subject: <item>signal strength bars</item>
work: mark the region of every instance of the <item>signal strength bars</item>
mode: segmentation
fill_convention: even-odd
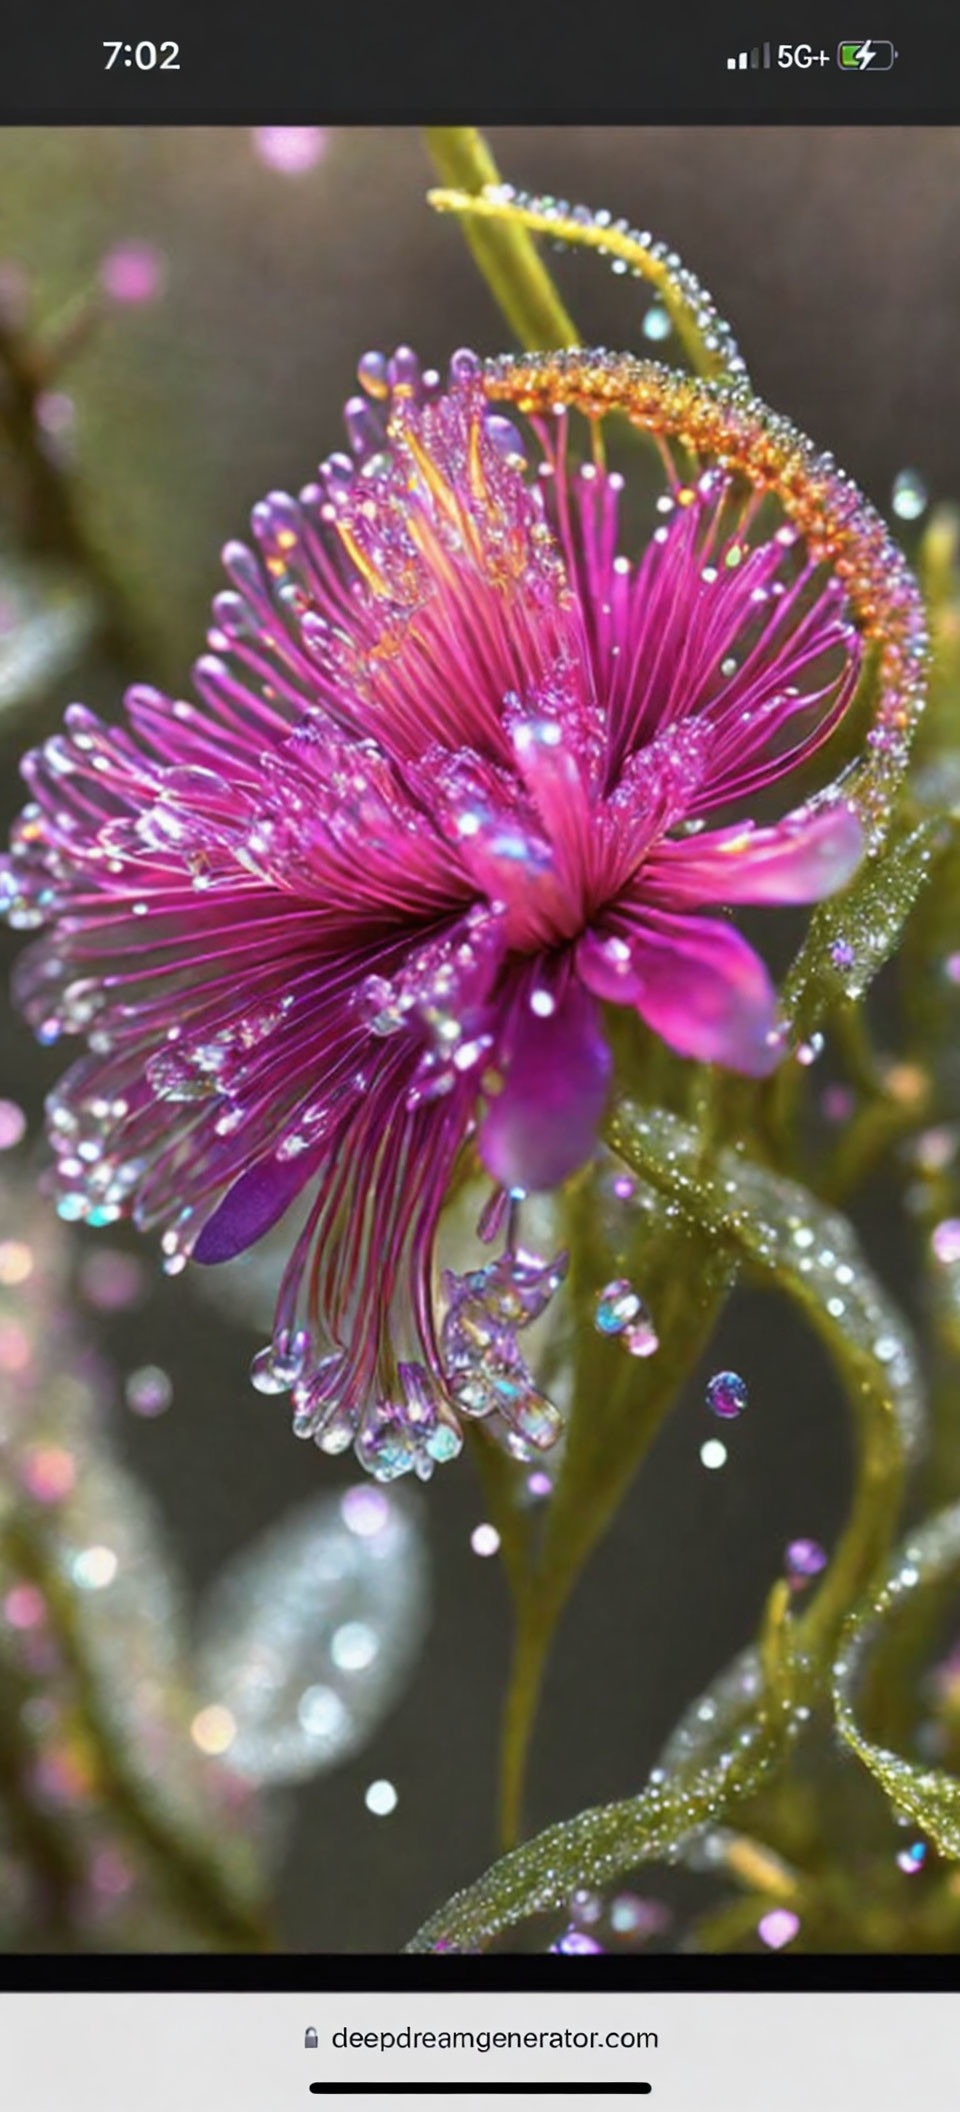
[[[772,48],[770,42],[764,42],[762,46],[756,46],[727,58],[727,70],[769,70],[772,66]]]

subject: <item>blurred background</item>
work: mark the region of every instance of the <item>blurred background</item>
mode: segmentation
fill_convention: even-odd
[[[10,130],[0,135],[0,745],[5,820],[19,807],[18,752],[53,730],[74,697],[111,716],[133,676],[183,694],[219,581],[218,552],[267,489],[300,487],[340,437],[340,414],[362,352],[410,341],[435,366],[465,342],[484,354],[507,348],[504,331],[455,224],[427,210],[431,165],[417,132],[200,129]],[[292,1439],[287,1404],[250,1391],[248,1360],[266,1336],[253,1275],[214,1306],[210,1282],[164,1279],[149,1243],[50,1226],[30,1203],[43,1093],[64,1066],[62,1051],[41,1051],[7,1007],[3,1014],[0,1130],[5,1244],[60,1239],[50,1270],[3,1277],[10,1302],[26,1310],[42,1276],[65,1365],[93,1373],[104,1446],[152,1497],[191,1622],[211,1637],[221,1683],[193,1744],[218,1754],[230,1622],[210,1596],[227,1565],[256,1543],[263,1566],[238,1587],[248,1623],[275,1590],[285,1603],[297,1691],[313,1694],[313,1763],[251,1749],[246,1779],[269,1780],[278,1907],[274,1940],[293,1950],[396,1950],[448,1895],[493,1860],[498,1712],[509,1652],[509,1605],[497,1561],[484,1552],[482,1494],[468,1458],[398,1499],[396,1515],[330,1510],[363,1552],[381,1530],[400,1533],[386,1607],[365,1576],[300,1568],[293,1517],[305,1503],[349,1494],[357,1474]],[[960,130],[522,129],[489,135],[502,174],[513,183],[621,212],[675,246],[732,321],[759,393],[828,448],[888,514],[895,480],[910,469],[936,500],[959,495]],[[559,1635],[534,1750],[529,1809],[532,1828],[636,1789],[681,1710],[750,1636],[787,1541],[806,1534],[830,1545],[846,1504],[848,1465],[838,1394],[815,1342],[780,1304],[740,1295],[581,1585]],[[641,349],[646,294],[585,257],[558,259],[559,282],[588,342]],[[721,1473],[702,1468],[704,1376],[725,1365],[745,1375],[751,1393]],[[909,1306],[912,1285],[882,1186],[862,1199],[859,1223],[869,1256]],[[83,1933],[83,1914],[50,1926],[29,1893],[12,1942],[150,1943],[150,1934]],[[378,1664],[350,1746],[337,1734],[343,1689],[373,1633]],[[110,597],[112,634],[95,636],[83,578]],[[5,1360],[0,1313],[0,1393],[24,1380]],[[17,1816],[6,1847],[17,1866]]]

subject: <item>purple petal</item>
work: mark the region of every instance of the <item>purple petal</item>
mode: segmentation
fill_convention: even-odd
[[[772,827],[756,827],[751,823],[702,834],[686,840],[661,844],[643,867],[643,896],[676,906],[713,902],[765,904],[806,903],[839,891],[849,880],[863,855],[863,831],[853,807],[839,803],[818,811],[789,817]]]
[[[505,1083],[502,1091],[490,1104],[480,1130],[479,1145],[484,1165],[504,1186],[538,1190],[555,1187],[588,1158],[593,1149],[606,1098],[611,1068],[610,1052],[600,1029],[597,1007],[577,980],[571,977],[554,1013],[539,1017],[526,1002],[513,1023],[508,1052],[504,1058]]]
[[[203,1228],[192,1251],[192,1259],[209,1266],[230,1260],[256,1243],[284,1215],[318,1163],[318,1153],[310,1152],[282,1162],[273,1157],[261,1159],[235,1182]]]
[[[777,1011],[776,993],[761,959],[733,927],[715,919],[650,910],[642,919],[616,918],[605,933],[589,933],[577,949],[577,968],[587,986],[607,1001],[633,1005],[647,1024],[680,1054],[755,1076],[764,1076],[777,1066],[782,1050],[775,1034]]]

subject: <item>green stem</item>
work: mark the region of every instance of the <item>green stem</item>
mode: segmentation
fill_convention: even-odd
[[[503,1844],[511,1847],[522,1835],[522,1802],[529,1750],[548,1656],[560,1620],[578,1578],[640,1468],[685,1379],[710,1336],[726,1287],[711,1268],[711,1257],[689,1227],[661,1226],[657,1242],[642,1234],[644,1286],[656,1316],[660,1342],[655,1357],[639,1365],[617,1344],[601,1339],[592,1322],[592,1306],[597,1287],[597,1259],[590,1227],[598,1206],[591,1182],[583,1181],[572,1191],[566,1237],[572,1256],[569,1288],[576,1353],[574,1397],[563,1463],[538,1541],[504,1542],[517,1619],[515,1650],[504,1710],[501,1752],[501,1823]],[[626,1264],[628,1273],[641,1265],[630,1256]]]
[[[560,1607],[535,1595],[519,1602],[513,1657],[502,1719],[500,1786],[500,1837],[503,1850],[511,1848],[521,1838],[523,1802],[529,1753],[539,1705],[549,1649]]]
[[[529,232],[511,224],[467,219],[464,224],[465,237],[477,264],[513,334],[526,351],[548,351],[581,343],[577,328],[561,300]],[[445,185],[474,195],[501,181],[497,166],[482,134],[473,127],[426,127],[425,140],[438,173]]]

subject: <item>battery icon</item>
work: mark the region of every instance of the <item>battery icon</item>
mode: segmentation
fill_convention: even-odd
[[[855,71],[876,70],[890,70],[898,55],[891,41],[880,39],[843,40],[838,47],[837,60],[841,69]]]

